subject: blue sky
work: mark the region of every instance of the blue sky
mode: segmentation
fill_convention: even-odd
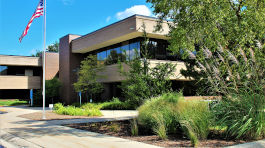
[[[46,39],[47,45],[51,44],[58,40],[65,35],[70,34],[75,34],[84,35],[95,30],[103,27],[124,18],[134,14],[140,14],[149,16],[153,16],[150,8],[151,4],[146,3],[145,0],[73,0],[47,0],[47,37]],[[21,44],[18,40],[29,20],[35,10],[39,0],[0,0],[0,54],[11,55],[21,55],[28,56],[35,53],[38,50],[42,50],[43,42],[43,17],[37,18],[33,21],[28,33],[23,39]]]

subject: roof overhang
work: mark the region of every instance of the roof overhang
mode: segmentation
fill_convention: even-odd
[[[16,56],[4,55],[0,55],[0,65],[13,66],[33,66],[40,67],[42,66],[42,62],[40,57],[34,57],[20,56]]]
[[[169,27],[167,23],[168,22],[163,22],[162,25],[163,30],[159,32],[154,32],[158,20],[154,18],[136,15],[133,16],[115,23],[98,30],[88,34],[76,39],[71,42],[72,48],[71,46],[73,54],[74,53],[85,53],[89,52],[115,44],[128,40],[139,37],[143,36],[143,25],[144,23],[146,27],[145,30],[147,32],[147,36],[151,38],[166,39],[167,41],[168,37],[165,35],[167,35],[169,31]]]

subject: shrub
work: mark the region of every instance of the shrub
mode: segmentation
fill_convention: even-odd
[[[59,90],[62,84],[61,83],[58,78],[54,77],[56,78],[54,78],[50,80],[46,80],[46,97],[52,99],[52,103],[53,103],[53,99],[58,98],[59,98]],[[58,101],[57,99],[56,101]]]
[[[115,110],[121,110],[132,109],[133,107],[132,108],[128,102],[122,102],[117,98],[113,98],[113,100],[109,102],[105,102],[101,104],[101,108],[99,109],[105,110],[103,109],[108,110],[106,109]]]
[[[59,114],[69,115],[78,116],[98,116],[102,115],[100,111],[102,109],[122,110],[127,109],[131,109],[130,105],[126,102],[122,102],[117,98],[113,98],[113,100],[109,102],[99,103],[88,103],[81,105],[81,108],[79,103],[75,103],[71,106],[64,107],[62,103],[58,103],[54,105],[54,111]]]
[[[139,126],[143,126],[147,130],[152,131],[158,135],[161,139],[165,139],[167,134],[173,134],[181,131],[188,137],[193,141],[194,145],[198,144],[197,143],[198,139],[203,139],[207,138],[209,132],[209,128],[212,123],[212,115],[210,111],[206,102],[198,101],[185,101],[181,93],[168,93],[159,97],[150,99],[151,100],[146,101],[143,105],[138,108],[139,113],[138,120]]]
[[[101,116],[102,114],[99,109],[95,108],[85,108],[85,109],[77,107],[71,106],[64,107],[61,103],[58,103],[54,105],[54,109],[55,113],[64,115],[79,116]]]
[[[87,110],[92,109],[101,109],[102,105],[101,104],[93,103],[87,103],[81,106],[82,109],[89,109]]]
[[[59,90],[61,86],[61,83],[58,78],[54,77],[56,78],[54,78],[50,80],[46,80],[46,92],[45,90],[46,95],[45,102],[45,106],[49,106],[47,105],[52,104],[59,102],[60,101],[59,96]],[[41,89],[39,90],[34,90],[33,97],[33,106],[42,106],[43,104],[43,100],[42,91]]]
[[[81,106],[81,108],[86,109],[91,109],[93,108],[105,110],[120,110],[133,109],[128,102],[122,102],[117,98],[113,98],[113,100],[108,102],[98,103],[87,103]],[[76,106],[79,106],[79,104],[75,103]]]
[[[56,110],[60,109],[64,107],[62,103],[57,103],[55,104],[53,109]]]

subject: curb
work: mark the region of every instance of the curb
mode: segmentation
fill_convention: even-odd
[[[0,137],[1,141],[0,141],[3,145],[5,148],[5,146],[9,148],[9,147],[12,148],[42,148],[41,146],[37,145],[26,140],[18,137],[2,130],[0,130]]]

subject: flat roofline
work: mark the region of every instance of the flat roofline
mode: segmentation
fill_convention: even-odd
[[[42,57],[31,56],[17,55],[10,55],[4,54],[0,54],[0,56],[7,56],[18,57],[22,57],[35,58],[40,58]],[[47,53],[54,53],[57,54],[55,53],[59,54],[59,52],[49,51],[44,52]],[[42,53],[41,54],[42,56]]]
[[[36,58],[41,58],[39,57],[30,56],[16,55],[10,55],[0,54],[0,56],[6,56],[19,57],[23,57]]]
[[[118,21],[110,24],[104,27],[98,29],[82,36],[80,36],[80,37],[73,40],[71,41],[73,41],[84,38],[87,36],[96,32],[104,29],[108,27],[121,22],[131,18],[136,17],[138,16],[152,19],[159,20],[159,18],[148,16],[136,14],[133,15]]]

